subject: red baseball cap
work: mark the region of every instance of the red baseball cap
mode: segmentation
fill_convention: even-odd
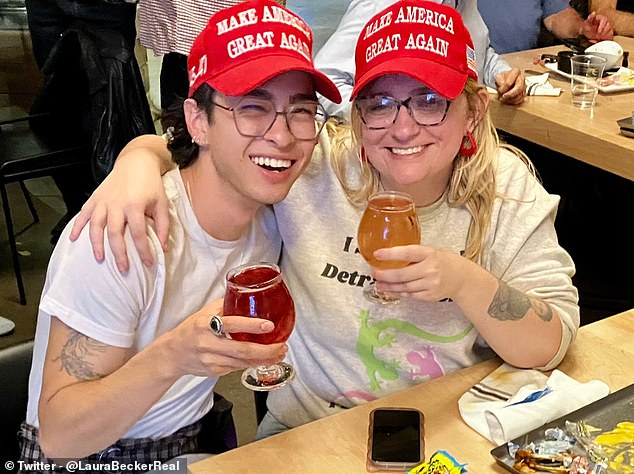
[[[356,67],[355,84],[351,96],[351,100],[355,98],[359,91],[371,81],[385,74],[405,74],[423,83],[448,99],[455,99],[462,91],[469,76],[477,80],[476,56],[471,37],[459,14],[454,8],[428,1],[414,0],[402,0],[395,3],[377,14],[366,24],[359,37],[356,48]]]
[[[277,75],[293,70],[309,72],[314,78],[316,91],[337,104],[342,100],[336,85],[322,73],[315,69],[312,58],[313,34],[310,28],[299,16],[271,0],[247,0],[236,5],[219,11],[211,17],[205,29],[198,35],[193,44],[188,57],[189,96],[205,82],[223,94],[234,96],[246,94]]]

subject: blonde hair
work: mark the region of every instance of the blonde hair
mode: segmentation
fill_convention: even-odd
[[[464,257],[479,263],[482,256],[485,238],[489,228],[495,198],[504,198],[496,193],[496,163],[499,147],[507,148],[520,157],[534,175],[534,169],[527,156],[520,150],[512,146],[501,144],[497,133],[478,93],[482,86],[469,77],[464,89],[469,109],[472,113],[480,115],[480,120],[472,133],[479,148],[474,155],[468,156],[458,153],[454,160],[454,167],[448,188],[447,201],[450,207],[464,206],[472,217],[468,232]],[[331,135],[332,149],[331,158],[334,171],[349,201],[357,207],[365,207],[368,197],[379,189],[380,179],[378,171],[366,160],[361,157],[361,149],[359,141],[362,122],[353,103],[350,125],[330,125],[328,130]]]

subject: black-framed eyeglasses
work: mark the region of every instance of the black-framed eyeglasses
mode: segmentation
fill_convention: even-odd
[[[289,132],[298,140],[314,140],[322,130],[328,118],[327,114],[322,106],[316,101],[307,100],[289,104],[283,112],[277,112],[272,102],[261,98],[245,96],[235,106],[229,107],[213,102],[213,104],[225,110],[232,112],[236,128],[241,135],[248,137],[262,137],[271,129],[278,115],[284,115]]]
[[[395,123],[399,111],[402,106],[406,107],[409,115],[420,126],[432,126],[440,124],[445,120],[451,101],[433,91],[420,94],[414,95],[404,100],[400,100],[389,96],[376,96],[360,98],[355,101],[355,105],[364,124],[371,130],[377,130],[389,128]]]

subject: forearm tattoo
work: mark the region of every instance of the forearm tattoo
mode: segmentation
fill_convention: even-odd
[[[104,353],[108,346],[78,332],[71,330],[70,336],[62,348],[60,355],[55,361],[60,360],[62,368],[70,375],[82,381],[93,380],[101,378],[107,375],[98,372],[94,369],[92,360]]]
[[[489,315],[495,319],[504,321],[509,320],[515,321],[523,318],[531,308],[544,321],[550,321],[553,317],[551,308],[546,304],[538,299],[529,297],[522,292],[512,288],[503,281],[498,280],[499,286],[488,309]]]

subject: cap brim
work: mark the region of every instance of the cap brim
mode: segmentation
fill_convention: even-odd
[[[437,62],[422,58],[404,58],[402,57],[382,62],[375,67],[364,73],[362,80],[355,84],[351,96],[350,100],[354,99],[362,88],[374,79],[387,74],[403,74],[416,79],[448,99],[455,99],[463,90],[469,75]]]
[[[213,88],[226,95],[244,95],[271,79],[283,73],[291,71],[303,71],[312,75],[315,81],[315,87],[317,92],[333,102],[340,103],[342,99],[337,87],[326,75],[306,64],[306,62],[297,58],[281,55],[271,55],[251,60],[246,64],[241,64],[219,74],[207,81]]]

